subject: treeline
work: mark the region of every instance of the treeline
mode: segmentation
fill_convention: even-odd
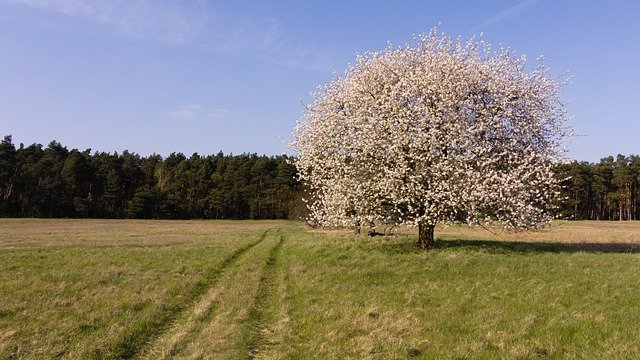
[[[165,158],[159,155],[141,156],[124,150],[123,154],[70,150],[54,140],[46,148],[39,144],[14,146],[11,136],[5,136],[0,143],[0,217],[128,218],[167,219],[268,219],[301,218],[306,214],[305,206],[301,199],[301,186],[295,178],[296,171],[290,157],[283,155],[270,157],[253,154],[231,155],[218,154],[205,156],[194,154],[188,157],[180,153],[174,153]],[[587,220],[640,220],[640,156],[634,155],[629,156],[605,157],[599,163],[575,162],[561,164],[556,167],[557,176],[563,180],[563,200],[560,204],[561,217],[566,219]]]
[[[300,200],[300,185],[295,179],[295,168],[287,155],[269,157],[253,154],[231,155],[218,154],[205,156],[194,154],[188,157],[180,153],[173,153],[165,158],[159,155],[141,156],[124,150],[123,154],[70,150],[54,140],[46,148],[39,144],[14,146],[11,136],[5,136],[0,145],[0,216],[7,217],[133,218],[179,219],[269,219],[296,218],[303,215],[304,207]]]
[[[559,165],[556,170],[559,177],[564,180],[564,199],[561,205],[562,214],[566,219],[587,220],[640,220],[640,156],[634,155],[629,156],[619,155],[615,158],[611,156],[602,159],[597,163],[579,162],[575,161],[570,163]]]

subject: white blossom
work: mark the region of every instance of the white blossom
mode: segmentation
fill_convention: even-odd
[[[299,151],[296,163],[300,178],[310,189],[309,206],[312,218],[324,226],[351,226],[371,221],[377,221],[414,226],[439,222],[489,226],[498,224],[507,229],[531,229],[540,227],[552,219],[553,202],[559,194],[559,186],[551,168],[563,157],[562,143],[571,130],[565,125],[566,113],[559,97],[561,83],[549,75],[547,68],[541,65],[528,73],[525,68],[525,56],[516,56],[507,48],[494,53],[488,43],[472,38],[467,43],[432,32],[416,36],[416,44],[360,55],[342,76],[337,77],[313,93],[314,100],[296,127],[291,147]]]

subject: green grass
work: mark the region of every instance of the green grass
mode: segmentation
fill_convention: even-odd
[[[414,230],[403,230],[397,236],[369,238],[344,231],[309,231],[296,222],[41,220],[0,219],[0,358],[261,358],[368,358],[375,359],[404,358],[635,358],[640,349],[640,222],[584,222],[556,223],[550,230],[532,233],[498,234],[462,227],[436,229],[437,249],[426,252],[416,250]]]
[[[150,338],[162,332],[180,312],[191,305],[215,280],[219,272],[245,249],[258,240],[271,223],[252,224],[246,227],[238,227],[234,223],[172,222],[45,220],[1,220],[0,225],[0,311],[4,316],[0,317],[0,357],[60,357],[77,358],[130,357]]]

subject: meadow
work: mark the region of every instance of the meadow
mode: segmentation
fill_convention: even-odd
[[[429,252],[417,250],[415,230],[403,229],[393,236],[368,237],[347,231],[312,230],[294,221],[189,221],[0,219],[0,359],[60,358],[221,359],[349,358],[358,359],[448,358],[634,358],[640,354],[640,222],[558,222],[545,231],[510,234],[458,227],[436,229],[437,247]]]

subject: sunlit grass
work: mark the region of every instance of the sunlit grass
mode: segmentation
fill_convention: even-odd
[[[228,232],[231,223],[145,222],[130,221],[28,220],[2,220],[0,245],[0,359],[12,353],[18,356],[39,357],[61,356],[75,358],[91,356],[102,357],[126,356],[136,351],[135,347],[145,342],[146,338],[162,331],[176,315],[207,288],[220,264],[235,251],[255,241],[263,231],[269,227],[270,223],[255,223],[240,227],[232,225],[234,231]]]
[[[527,358],[531,357],[610,358],[630,358],[640,353],[640,256],[638,252],[640,224],[592,223],[565,223],[542,233],[492,235],[488,232],[461,228],[438,229],[440,237],[437,249],[427,252],[418,251],[413,244],[415,237],[411,235],[387,238],[328,238],[320,233],[300,235],[307,238],[289,249],[295,289],[292,303],[295,334],[290,341],[299,344],[293,351],[301,357],[393,358],[411,356],[430,358]],[[616,246],[605,246],[604,242],[614,242]],[[570,234],[569,243],[561,240]],[[622,244],[620,239],[636,242]]]
[[[458,227],[436,229],[437,248],[426,252],[416,249],[414,230],[402,229],[397,236],[372,238],[354,235],[349,231],[310,231],[297,222],[38,220],[0,219],[0,358],[234,358],[433,358],[634,358],[640,349],[640,222],[562,222],[543,232],[508,234]]]

